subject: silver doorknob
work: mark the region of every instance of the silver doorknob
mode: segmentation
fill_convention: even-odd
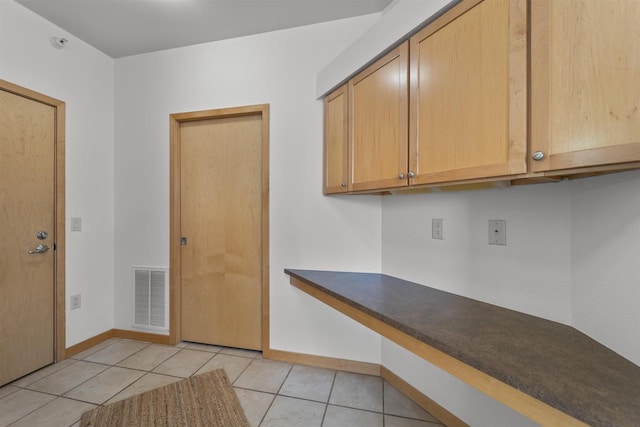
[[[414,178],[415,177],[415,173],[411,171],[408,173],[408,177],[410,178]]]
[[[540,151],[537,151],[532,154],[532,159],[535,161],[539,161],[543,159],[544,157],[544,153]]]
[[[48,237],[48,233],[45,231],[39,231],[36,235],[37,238],[41,240],[43,240],[47,238]]]
[[[345,188],[347,186],[346,182],[342,182],[341,185],[341,187]]]
[[[31,254],[35,254],[44,253],[48,251],[49,249],[50,248],[46,245],[39,244],[34,250],[31,250],[27,253]]]
[[[399,173],[398,178],[399,179],[401,180],[405,178],[404,173]]]

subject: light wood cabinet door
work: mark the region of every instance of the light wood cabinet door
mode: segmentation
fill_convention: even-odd
[[[640,161],[640,0],[565,0],[561,1],[531,0],[532,30],[532,116],[531,153],[541,152],[545,156],[539,161],[530,160],[531,171],[550,171],[636,161]]]
[[[514,175],[526,172],[527,116],[527,0],[485,0],[463,2],[410,39],[411,53],[410,167],[411,185],[435,183]]]
[[[405,42],[352,79],[349,83],[350,110],[349,125],[350,129],[349,142],[350,169],[348,187],[350,191],[392,188],[407,185],[408,121],[408,42]]]
[[[347,85],[344,85],[325,97],[324,102],[324,195],[329,194],[342,193],[347,191],[348,171],[348,94]]]

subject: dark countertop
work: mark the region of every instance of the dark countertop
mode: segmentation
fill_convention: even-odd
[[[424,286],[382,274],[337,272],[285,269],[285,273],[513,387],[588,424],[595,426],[640,426],[640,367],[569,326]]]

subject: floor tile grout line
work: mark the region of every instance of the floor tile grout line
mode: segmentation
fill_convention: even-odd
[[[329,403],[335,382],[337,371],[334,370],[333,375],[331,386],[329,391],[329,395],[327,397],[327,402],[324,409],[323,416],[321,422],[321,426],[324,424],[329,405]]]
[[[285,383],[292,371],[294,366],[294,364],[289,364],[289,368],[285,377],[279,387],[276,393],[277,395],[281,395],[280,392],[282,391],[282,387],[283,387]]]
[[[269,412],[273,406],[278,395],[276,394],[271,401],[268,407],[262,416],[259,422],[257,427],[261,427],[263,422],[264,422],[266,416]],[[251,390],[254,391],[256,390]]]
[[[258,426],[261,426],[266,416],[270,411],[278,396],[283,396],[278,393],[281,391],[282,387],[286,381],[289,376],[294,365],[290,364],[288,372],[274,396],[266,411],[265,411],[258,424]],[[236,382],[253,363],[253,361],[248,364],[240,375],[236,378]],[[251,389],[247,389],[255,392],[263,392],[257,390]],[[254,359],[254,361],[256,360],[258,359]]]
[[[60,394],[57,394],[39,390],[34,389],[25,387],[26,390],[38,392],[52,395],[62,397],[67,393],[80,386],[81,385],[94,378],[101,373],[109,369],[112,365],[102,363],[92,362],[82,360],[83,362],[105,366],[107,367],[105,369],[95,374],[84,381],[80,383],[68,390],[67,390]],[[56,373],[60,372],[65,369],[69,368],[69,366],[55,372]],[[31,384],[32,385],[40,381],[39,380]],[[42,378],[48,378],[49,376]]]
[[[247,364],[243,370],[242,370],[231,384],[233,386],[249,367],[257,359],[253,359],[252,361]],[[229,356],[228,354],[227,356]]]
[[[18,391],[22,390],[22,388],[17,386],[10,386],[15,388],[17,389],[13,391],[6,395],[1,398],[0,397],[0,402],[7,397],[17,392]],[[7,385],[0,387],[1,390],[3,388],[9,386],[12,384],[7,384]]]
[[[17,419],[13,421],[9,424],[6,426],[9,427],[15,424],[21,420],[35,412],[41,408],[52,402],[57,396],[55,396],[54,399],[48,401],[34,409],[28,413]],[[54,395],[49,394],[49,395],[54,396]]]
[[[112,337],[96,345],[78,353],[72,356],[67,357],[76,360],[81,360],[102,350],[109,347],[118,342],[122,340],[118,338]],[[84,352],[95,349],[95,350],[88,354],[84,355],[84,357],[80,359],[76,358],[79,354],[86,353]]]
[[[151,372],[156,368],[167,361],[169,359],[180,352],[180,350],[176,351],[176,352],[164,359],[159,363],[151,368],[151,370],[133,368],[120,365],[113,365],[115,366],[123,368],[130,369],[139,370],[147,372]],[[132,355],[117,363],[121,363],[133,356],[134,355]],[[147,348],[149,347],[144,347]],[[176,348],[178,347],[173,347]]]
[[[152,344],[149,342],[141,342],[139,343],[144,343],[148,345],[146,345],[138,350],[137,350],[121,359],[112,364],[109,365],[111,366],[117,366],[118,363],[120,363],[130,357],[146,348],[150,346]],[[84,357],[83,361],[91,362],[93,361],[87,360]],[[123,341],[128,341],[135,342],[134,340],[120,340]],[[104,349],[100,350],[101,351],[105,350],[107,348],[111,346],[109,346]],[[91,357],[91,355],[87,355],[86,357]],[[92,362],[94,363],[100,363],[102,362]],[[96,353],[98,352],[94,353],[92,354],[98,354]]]
[[[193,372],[186,378],[190,378],[197,374],[197,372],[201,369],[218,354],[216,353],[211,353],[202,351],[202,353],[209,353],[210,357]],[[177,355],[179,352],[175,354]]]
[[[122,388],[121,388],[101,403],[97,404],[97,405],[101,406],[105,406],[106,402],[107,402],[118,394],[126,389],[136,382],[140,379],[147,375],[150,372],[147,372],[142,375],[129,383]],[[125,368],[120,368],[123,369],[127,369]],[[114,366],[112,367],[116,367],[118,366]],[[92,403],[95,404],[97,403]]]
[[[151,346],[152,343],[148,342],[146,346],[143,347],[131,354],[125,357],[121,360],[113,364],[112,366],[118,366],[118,364],[123,362],[136,354],[140,353],[142,351]]]
[[[27,387],[52,375],[76,363],[81,360],[74,359],[74,362],[62,368],[55,371],[36,380],[23,386],[15,385],[13,383],[21,380],[22,379],[34,374],[40,370],[35,371],[15,380],[7,385],[12,385],[19,388],[23,389],[27,389]],[[51,366],[53,366],[57,364],[58,363],[53,363],[51,364],[46,366],[40,369],[45,369]],[[62,362],[57,362],[60,363]]]
[[[383,379],[382,384],[382,427],[385,427],[386,423],[386,409],[385,405],[386,401],[385,394],[385,382]]]

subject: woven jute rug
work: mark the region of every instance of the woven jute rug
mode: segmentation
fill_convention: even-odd
[[[246,417],[224,371],[219,369],[143,393],[84,413],[81,419],[81,427],[149,426],[158,427],[176,427],[180,426],[197,427],[250,427]]]

